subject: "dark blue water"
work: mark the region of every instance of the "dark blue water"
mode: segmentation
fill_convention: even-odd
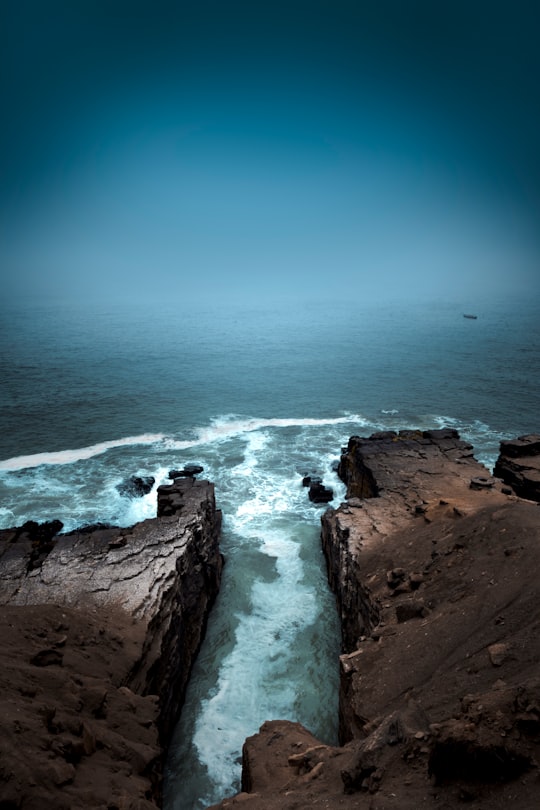
[[[229,413],[254,417],[333,417],[349,411],[378,422],[383,410],[398,409],[402,419],[447,415],[467,423],[478,419],[497,431],[527,430],[534,415],[537,396],[539,302],[501,301],[480,308],[477,322],[464,319],[459,304],[444,303],[371,307],[359,302],[301,305],[288,304],[253,307],[172,305],[123,309],[117,305],[59,308],[52,304],[19,305],[0,309],[0,364],[2,384],[0,458],[70,447],[83,447],[107,439],[149,432],[176,433],[207,425],[209,420]]]
[[[318,472],[341,499],[344,490],[331,468],[348,436],[385,428],[454,426],[475,446],[477,458],[492,467],[500,439],[538,430],[540,393],[540,308],[538,300],[475,302],[476,321],[463,318],[471,303],[440,301],[375,306],[345,299],[328,304],[190,305],[177,302],[126,308],[109,303],[89,307],[25,301],[0,307],[0,526],[8,527],[29,520],[61,519],[67,528],[100,520],[126,525],[155,513],[155,491],[136,501],[118,492],[117,485],[130,474],[150,474],[163,483],[170,469],[191,461],[203,464],[224,514],[223,550],[227,558],[222,589],[195,672],[170,756],[165,793],[168,810],[188,810],[205,806],[238,788],[241,742],[265,720],[280,717],[301,721],[323,740],[336,741],[338,628],[319,543],[320,508],[310,504],[300,480],[306,472]]]

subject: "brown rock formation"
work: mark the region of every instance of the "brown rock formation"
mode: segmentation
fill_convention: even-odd
[[[540,435],[536,434],[522,436],[514,440],[500,442],[500,454],[493,473],[502,479],[513,488],[516,494],[523,498],[540,502]]]
[[[294,723],[267,723],[244,746],[244,793],[223,802],[219,807],[241,805],[259,810],[323,807],[380,810],[412,810],[416,808],[459,808],[466,801],[483,810],[530,810],[538,804],[540,739],[540,622],[538,585],[534,574],[540,564],[540,515],[537,504],[518,498],[474,459],[470,448],[453,430],[378,434],[368,439],[352,437],[339,465],[349,490],[347,503],[324,514],[322,535],[331,584],[336,593],[343,626],[343,654],[341,658],[340,721],[342,748],[325,747]]]
[[[57,524],[36,525],[0,532],[0,631],[2,639],[0,678],[1,710],[0,718],[0,808],[26,810],[96,808],[145,810],[159,806],[163,747],[177,717],[194,658],[201,640],[209,609],[219,586],[222,563],[218,546],[220,513],[215,509],[213,485],[189,478],[159,489],[158,498],[174,505],[167,515],[124,529],[102,527],[56,536]]]

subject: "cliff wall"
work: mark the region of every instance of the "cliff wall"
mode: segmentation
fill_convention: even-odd
[[[374,434],[368,438],[352,437],[338,468],[349,488],[346,502],[322,516],[322,537],[331,585],[335,592],[343,628],[343,653],[340,659],[340,747],[327,746],[296,724],[278,720],[266,723],[244,744],[244,793],[219,804],[222,809],[240,803],[251,810],[288,810],[320,806],[373,810],[454,809],[469,803],[483,810],[530,809],[538,804],[540,740],[540,635],[539,590],[535,572],[540,564],[540,515],[537,502],[519,497],[508,482],[494,476],[474,459],[472,448],[452,430]],[[538,436],[518,440],[530,450]],[[522,463],[532,469],[532,452]]]
[[[371,553],[384,554],[387,540],[411,525],[418,526],[446,513],[464,514],[474,496],[470,487],[472,479],[485,483],[484,490],[491,491],[495,482],[485,468],[474,459],[472,447],[460,439],[456,431],[446,429],[437,431],[376,432],[371,438],[352,437],[341,457],[338,473],[347,486],[347,501],[336,510],[330,508],[322,517],[322,541],[328,569],[330,586],[336,595],[341,617],[343,651],[348,652],[357,648],[359,639],[370,634],[381,618],[381,606],[372,595],[372,571],[366,576],[366,556]],[[389,571],[393,567],[390,552],[385,563]]]
[[[158,517],[124,529],[98,527],[62,535],[57,522],[40,526],[33,524],[0,533],[0,619],[3,641],[0,686],[4,708],[0,746],[0,805],[4,808],[123,808],[156,808],[159,804],[163,748],[178,716],[191,668],[203,635],[208,613],[219,588],[222,562],[219,550],[220,511],[216,511],[213,484],[186,477],[158,490]]]
[[[513,488],[516,494],[523,498],[540,502],[540,436],[534,434],[519,437],[513,440],[502,441],[500,447],[500,454],[494,469],[494,474],[502,479]]]

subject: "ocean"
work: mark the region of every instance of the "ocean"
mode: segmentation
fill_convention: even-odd
[[[213,611],[170,752],[165,781],[165,810],[196,810],[239,790],[241,743],[267,719],[299,720],[325,742],[336,742],[339,628],[333,597],[329,592],[319,538],[321,507],[310,503],[301,478],[312,472],[334,489],[336,506],[345,494],[333,468],[349,436],[384,429],[452,427],[474,445],[476,458],[492,468],[501,439],[540,430],[540,301],[515,299],[474,301],[475,320],[462,317],[472,304],[447,300],[375,304],[335,298],[330,302],[182,303],[122,305],[112,302],[62,305],[29,299],[0,304],[0,527],[10,527],[30,520],[61,519],[66,530],[99,521],[125,525],[156,515],[156,487],[167,480],[168,471],[190,462],[203,465],[203,476],[215,482],[216,499],[224,514],[222,548],[226,561],[221,592]],[[117,486],[134,474],[154,476],[154,490],[142,498],[131,498]]]

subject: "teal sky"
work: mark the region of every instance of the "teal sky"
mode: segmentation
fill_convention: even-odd
[[[436,295],[475,300],[489,292],[526,291],[539,296],[540,214],[540,51],[537,46],[540,6],[532,2],[351,2],[347,0],[272,2],[80,2],[26,0],[2,6],[2,108],[6,113],[0,137],[2,170],[0,255],[6,296],[30,293],[46,297],[199,300],[322,297],[380,298]]]

